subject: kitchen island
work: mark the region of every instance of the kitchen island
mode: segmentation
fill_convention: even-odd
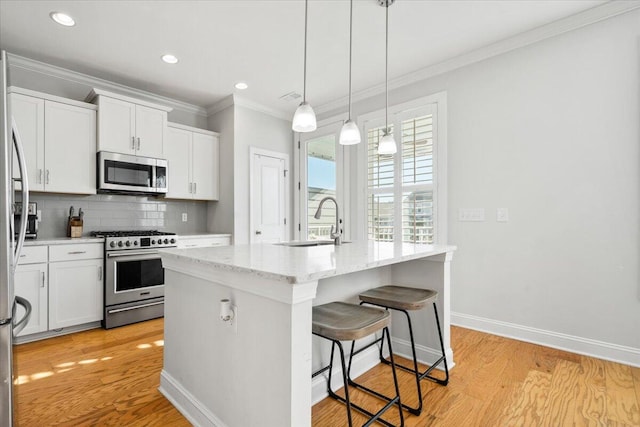
[[[312,383],[311,372],[328,363],[327,346],[311,334],[312,306],[338,300],[357,303],[359,291],[387,284],[395,284],[436,289],[439,293],[438,302],[448,363],[453,367],[453,356],[450,346],[450,312],[449,308],[450,264],[455,247],[375,242],[357,242],[334,246],[291,247],[275,244],[242,245],[210,248],[161,250],[165,276],[165,317],[164,360],[160,390],[194,425],[239,427],[244,426],[309,426],[311,422],[311,405],[326,394],[326,378],[319,375]],[[434,326],[432,309],[417,313],[414,323],[419,360],[434,361],[439,351]],[[395,353],[410,354],[405,322],[397,322],[394,314],[392,334]],[[351,372],[356,376],[378,363],[376,348],[358,354]],[[235,308],[234,320],[224,321],[220,319],[220,302],[227,298]]]

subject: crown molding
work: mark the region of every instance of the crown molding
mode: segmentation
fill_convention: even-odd
[[[483,47],[451,59],[390,80],[388,86],[392,90],[434,77],[474,63],[500,55],[519,48],[527,46],[552,37],[602,21],[640,8],[640,0],[614,0],[576,14],[550,23]],[[385,92],[385,83],[380,84],[352,94],[352,102],[362,101]],[[316,115],[328,112],[344,107],[348,104],[348,95],[332,101],[315,107]]]
[[[212,105],[206,109],[207,115],[213,115],[233,105],[244,107],[258,112],[263,113],[282,120],[291,121],[292,117],[289,115],[283,112],[243,98],[235,94],[233,94],[226,97],[220,101]]]
[[[175,110],[179,110],[185,112],[202,116],[206,116],[206,109],[199,106],[165,97],[149,92],[133,88],[106,80],[28,58],[13,54],[7,52],[7,62],[9,66],[35,72],[52,77],[68,81],[119,93],[123,95],[141,99],[171,107]]]

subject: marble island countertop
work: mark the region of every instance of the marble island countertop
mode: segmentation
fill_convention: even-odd
[[[363,241],[359,242],[346,243],[340,246],[327,245],[306,247],[291,247],[278,244],[261,244],[182,249],[168,249],[160,251],[164,262],[194,263],[226,271],[250,273],[263,277],[295,284],[307,282],[401,262],[453,252],[457,247],[435,245]]]

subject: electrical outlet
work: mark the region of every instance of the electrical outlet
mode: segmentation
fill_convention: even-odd
[[[182,213],[182,222],[187,222],[188,220],[188,214],[186,213]]]
[[[496,211],[496,221],[499,222],[507,222],[509,221],[508,208],[497,208]]]

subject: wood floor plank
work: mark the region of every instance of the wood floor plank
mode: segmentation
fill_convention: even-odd
[[[585,426],[607,426],[606,405],[606,388],[605,369],[603,361],[585,356],[581,356],[581,363],[582,371],[578,378],[576,385],[575,402],[574,425],[578,427]]]
[[[544,415],[543,411],[545,407],[547,396],[551,386],[551,376],[553,375],[536,370],[532,370],[526,378],[521,388],[519,395],[511,402],[510,406],[505,408],[504,417],[501,424],[519,426],[535,426],[542,425],[541,421]]]
[[[630,367],[613,362],[605,361],[606,386],[607,400],[607,416],[610,421],[620,423],[631,425],[640,425],[640,406],[637,399],[633,376]]]
[[[543,415],[541,425],[555,425],[559,426],[572,425],[576,409],[576,395],[578,391],[578,384],[582,369],[581,364],[562,360],[555,367],[551,380],[551,384],[543,411]]]

